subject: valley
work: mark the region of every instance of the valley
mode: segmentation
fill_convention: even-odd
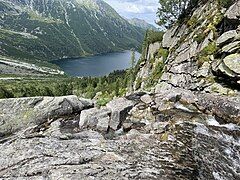
[[[42,67],[46,68],[49,67],[54,69],[50,71],[55,71],[55,67],[51,65],[51,61],[60,59],[86,57],[102,53],[117,52],[127,50],[134,48],[139,51],[141,44],[144,37],[145,29],[133,25],[119,15],[113,8],[103,1],[95,0],[73,0],[69,1],[59,0],[49,0],[46,4],[43,0],[34,1],[22,0],[20,1],[0,0],[0,49],[1,57],[11,61],[18,61],[37,65],[39,70]],[[24,70],[20,71],[25,73],[26,67]]]

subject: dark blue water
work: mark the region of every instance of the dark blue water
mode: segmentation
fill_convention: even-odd
[[[130,67],[131,55],[131,51],[125,51],[123,52],[113,53],[109,53],[95,56],[87,57],[76,59],[66,59],[62,60],[54,61],[55,64],[62,68],[65,72],[66,73],[72,76],[76,76],[83,77],[90,76],[95,77],[107,75],[115,70],[121,70],[126,69]],[[136,58],[136,60],[138,60],[140,56],[140,54],[136,52],[135,54]]]

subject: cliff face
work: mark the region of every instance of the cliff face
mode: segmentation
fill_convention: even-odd
[[[223,8],[215,1],[208,1],[207,3],[196,8],[190,17],[182,23],[174,26],[164,34],[162,42],[156,42],[147,47],[148,51],[144,58],[136,80],[137,88],[139,88],[141,82],[141,88],[144,89],[150,83],[152,74],[156,71],[157,73],[162,75],[158,82],[153,85],[159,84],[155,88],[158,92],[163,87],[177,87],[195,91],[200,91],[225,95],[237,95],[240,86],[240,68],[239,41],[240,33],[239,28],[240,23],[238,18],[239,8],[239,1],[233,5],[228,9]],[[165,59],[160,52],[164,51],[168,53]],[[162,69],[156,65],[162,63]]]

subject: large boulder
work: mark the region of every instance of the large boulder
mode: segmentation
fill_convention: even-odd
[[[218,46],[221,46],[225,44],[234,39],[237,35],[237,31],[235,30],[230,30],[232,31],[228,31],[224,33],[218,38],[216,42]]]
[[[212,69],[213,71],[219,73],[217,74],[222,74],[222,76],[229,78],[228,80],[232,79],[231,80],[231,81],[237,83],[237,82],[240,78],[240,54],[236,53],[237,54],[233,54],[226,56],[223,60],[215,61],[212,65]]]
[[[240,78],[240,54],[233,54],[231,55],[230,55],[223,59],[224,64],[233,72],[239,75]]]
[[[239,0],[231,6],[227,11],[225,14],[225,18],[226,17],[229,19],[238,20],[240,16],[240,0]]]
[[[156,89],[155,99],[156,107],[159,111],[165,111],[169,109],[175,109],[173,108],[180,109],[186,111],[197,112],[195,113],[201,112],[215,116],[229,123],[236,123],[236,124],[240,123],[240,97],[238,96],[234,97],[230,97],[197,92],[195,93],[191,91],[185,89],[168,86],[164,83],[165,84],[159,84]]]
[[[84,110],[81,112],[79,124],[80,129],[87,128],[95,129],[102,132],[107,132],[109,125],[110,120],[111,110],[107,108],[97,109],[99,108],[91,108],[93,109]]]
[[[132,101],[125,98],[119,98],[114,100],[113,100],[107,104],[107,108],[111,109],[112,113],[111,115],[110,126],[111,129],[116,130],[118,129],[120,124],[125,120],[127,116],[129,111],[131,110],[135,103]]]
[[[34,126],[39,125],[51,119],[57,118],[57,117],[70,115],[74,113],[78,113],[82,110],[87,108],[93,106],[93,104],[90,100],[80,99],[76,96],[64,96],[62,97],[29,97],[25,98],[5,99],[0,100],[0,135],[10,134],[16,132],[16,131],[29,126]]]

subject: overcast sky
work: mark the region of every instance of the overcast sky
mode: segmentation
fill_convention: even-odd
[[[155,25],[156,15],[157,10],[158,6],[158,1],[160,0],[103,0],[112,6],[119,14],[127,18],[138,18],[143,19],[149,23]]]

